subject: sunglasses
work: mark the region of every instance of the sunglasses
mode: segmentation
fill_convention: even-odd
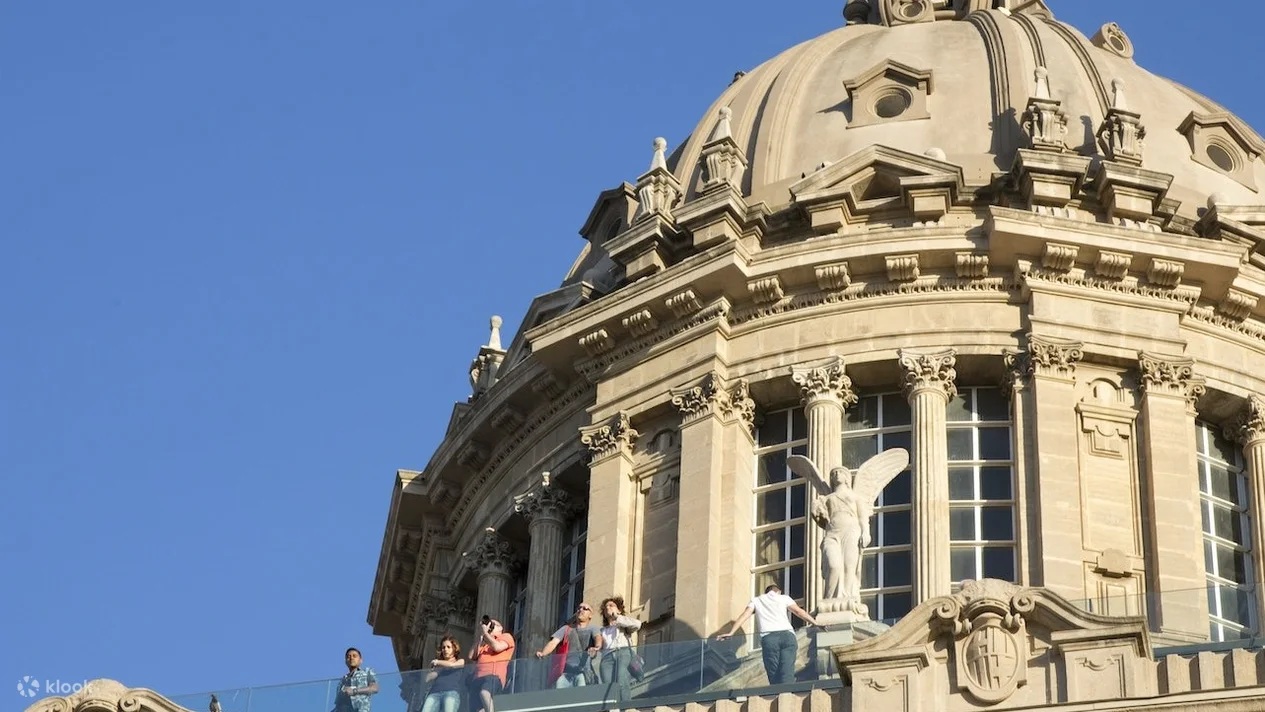
[[[577,610],[582,611],[590,611],[593,609],[589,606],[585,605],[582,605],[577,608]]]

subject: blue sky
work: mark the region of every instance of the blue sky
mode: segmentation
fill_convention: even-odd
[[[504,315],[507,344],[533,295],[555,288],[583,243],[577,233],[598,193],[645,171],[653,136],[678,144],[734,74],[841,23],[841,0],[772,4],[753,0],[615,3],[569,0],[549,2],[137,2],[0,2],[0,238],[3,249],[3,366],[0,370],[0,570],[4,571],[0,657],[0,710],[25,706],[12,687],[22,675],[65,680],[105,677],[173,693],[337,676],[345,646],[360,646],[372,667],[394,669],[388,642],[371,636],[365,617],[395,470],[426,464],[455,402],[469,395],[466,368],[487,336],[489,315]],[[1233,18],[1215,17],[1183,0],[1117,3],[1051,0],[1057,16],[1088,34],[1107,21],[1119,21],[1136,45],[1138,63],[1205,93],[1265,131],[1265,98],[1250,72],[1224,68],[1264,64],[1256,29],[1265,25],[1265,3],[1236,3]]]

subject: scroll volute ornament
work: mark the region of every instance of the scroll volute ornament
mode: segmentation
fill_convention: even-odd
[[[632,446],[639,434],[632,426],[628,414],[620,411],[606,423],[585,427],[580,430],[582,443],[590,449],[591,461],[596,461],[618,453],[631,454]]]
[[[792,368],[792,381],[800,386],[803,400],[806,405],[814,401],[833,399],[848,407],[857,403],[858,398],[852,389],[852,380],[846,375],[844,360],[840,357],[835,357],[826,363],[816,366],[798,366]]]
[[[906,397],[911,397],[918,392],[929,390],[942,392],[947,398],[953,398],[957,393],[955,382],[956,378],[956,352],[951,349],[934,353],[918,353],[903,350],[899,352],[899,363],[905,373],[903,386]]]

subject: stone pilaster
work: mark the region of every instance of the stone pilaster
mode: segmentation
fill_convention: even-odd
[[[751,425],[754,409],[745,380],[730,388],[717,372],[710,372],[698,383],[671,390],[672,402],[681,414],[681,458],[675,593],[675,640],[712,636],[750,594],[750,549],[752,468],[755,459]],[[732,512],[736,503],[743,503],[737,516]]]
[[[570,496],[564,489],[545,485],[523,495],[515,505],[515,510],[528,519],[530,539],[527,579],[527,617],[525,631],[528,641],[544,641],[555,630],[559,617],[558,603],[562,580],[558,563],[562,557],[566,525],[576,510]]]
[[[597,600],[611,593],[630,597],[633,543],[633,512],[636,490],[633,478],[633,446],[639,433],[632,428],[629,415],[621,411],[607,421],[580,429],[581,440],[590,452],[590,483],[585,575],[586,597]]]
[[[478,594],[476,609],[476,616],[489,615],[504,621],[507,610],[511,580],[519,562],[512,546],[493,529],[488,528],[474,549],[466,554],[471,559],[473,567],[477,572]]]
[[[914,605],[950,592],[948,445],[946,428],[948,401],[956,395],[956,352],[950,349],[937,352],[917,352],[902,350],[898,353],[899,363],[904,373],[904,392],[910,403],[912,415],[914,536],[913,555],[915,563]]]
[[[1151,543],[1153,554],[1148,578],[1152,595],[1152,616],[1159,632],[1199,640],[1207,637],[1207,596],[1193,593],[1206,588],[1204,563],[1193,403],[1204,390],[1203,380],[1194,374],[1194,360],[1188,358],[1139,353],[1139,366],[1143,387],[1142,425],[1145,459],[1146,501],[1146,534]]]
[[[808,425],[808,457],[822,474],[828,477],[832,469],[842,466],[842,438],[844,408],[857,404],[858,398],[852,388],[852,381],[845,373],[845,363],[841,357],[833,357],[826,362],[792,367],[792,379],[800,387]],[[815,611],[822,599],[821,561],[819,552],[821,532],[810,520],[811,539],[805,555],[808,574],[806,609]],[[810,498],[815,498],[815,490],[811,485],[808,489]],[[813,511],[811,500],[806,511]]]
[[[1265,589],[1265,399],[1252,394],[1233,424],[1226,428],[1225,434],[1243,447],[1249,484],[1249,499],[1252,521],[1251,528],[1254,583],[1257,589],[1257,607],[1258,615],[1265,607],[1262,597]]]

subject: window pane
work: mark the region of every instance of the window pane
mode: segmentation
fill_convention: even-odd
[[[1237,445],[1223,438],[1218,430],[1212,429],[1210,433],[1211,435],[1212,452],[1209,454],[1227,463],[1238,463],[1241,450]]]
[[[1241,539],[1235,536],[1237,528],[1235,524],[1238,518],[1229,507],[1212,505],[1212,527],[1204,530],[1222,538],[1241,543]],[[1210,507],[1204,506],[1205,514]]]
[[[1238,489],[1236,480],[1236,475],[1220,465],[1212,464],[1210,468],[1210,480],[1211,494],[1220,499],[1239,504]]]
[[[1250,622],[1250,613],[1252,605],[1252,597],[1250,593],[1233,587],[1223,586],[1219,591],[1221,606],[1221,617],[1240,624],[1246,624]]]
[[[955,549],[951,550],[951,557],[950,576],[952,581],[956,583],[968,579],[974,579],[978,578],[975,569],[975,550],[970,548],[965,549]]]
[[[998,427],[994,428],[979,428],[980,459],[987,460],[1009,460],[1011,456],[1011,442],[1010,429],[1006,427]]]
[[[948,461],[970,461],[975,459],[973,444],[973,428],[958,428],[947,430],[948,450]]]
[[[1246,571],[1247,569],[1246,558],[1242,553],[1223,545],[1214,545],[1217,557],[1217,574],[1221,577],[1239,583],[1247,583]]]
[[[770,571],[758,572],[755,577],[756,591],[761,593],[770,585],[777,585],[786,591],[786,586],[783,581],[784,569],[777,569]]]
[[[795,408],[791,410],[791,440],[799,440],[807,438],[807,431],[808,429],[805,411],[801,408]]]
[[[906,545],[911,543],[911,513],[908,511],[884,512],[877,519],[881,519],[883,526],[881,542],[876,540],[882,546]]]
[[[980,421],[1010,421],[1010,410],[1009,403],[1000,389],[986,388],[976,389],[976,411]]]
[[[892,593],[883,595],[882,614],[884,619],[889,620],[901,618],[910,612],[912,608],[912,594],[907,592],[900,593]]]
[[[786,592],[790,597],[798,600],[803,598],[804,594],[804,569],[803,565],[796,565],[790,566]]]
[[[912,452],[911,435],[910,431],[903,431],[899,432],[892,432],[884,433],[882,437],[883,442],[882,446],[883,450],[902,448],[908,451]]]
[[[784,450],[779,450],[759,455],[758,462],[757,487],[785,481],[788,475],[788,469],[786,465],[786,454]]]
[[[791,454],[798,455],[807,456],[808,452],[807,444],[803,444],[792,447]],[[789,476],[793,479],[800,477],[798,474],[792,472]]]
[[[975,522],[975,510],[972,506],[963,508],[954,508],[950,510],[950,541],[976,541]]]
[[[981,522],[982,538],[986,540],[997,541],[1014,539],[1013,524],[1011,507],[983,507],[981,513]]]
[[[1007,581],[1015,581],[1015,572],[1014,553],[1012,547],[984,547],[983,552],[983,576],[989,578],[995,578]]]
[[[801,524],[794,525],[790,528],[789,559],[797,559],[804,557],[805,545],[805,526]]]
[[[843,442],[843,465],[854,469],[858,467],[871,457],[877,453],[877,435],[866,435],[862,436],[845,438]],[[829,473],[822,473],[824,477]]]
[[[988,500],[1008,500],[1013,498],[1012,472],[1010,467],[982,467],[980,475],[980,481],[981,499]]]
[[[949,468],[949,495],[951,500],[975,500],[974,468]]]
[[[883,396],[883,427],[890,427],[904,426],[912,423],[910,403],[900,394],[888,394]]]
[[[756,566],[761,566],[778,563],[784,560],[784,530],[779,529],[757,533],[757,541],[755,561]]]
[[[912,503],[912,473],[908,469],[897,475],[884,489],[880,501],[883,506],[902,505]]]
[[[776,412],[778,413],[767,414],[758,428],[758,442],[760,446],[774,445],[787,442],[787,412]]]
[[[879,426],[878,413],[878,398],[873,396],[860,398],[858,403],[845,411],[844,430],[849,431],[875,428]]]
[[[786,519],[786,491],[780,489],[762,494],[757,496],[757,524],[764,524],[782,521]]]
[[[873,553],[868,553],[862,556],[861,588],[875,588],[878,584],[878,555]]]
[[[970,389],[963,389],[958,396],[949,401],[947,408],[947,420],[950,422],[968,422],[973,420],[973,405]]]
[[[807,498],[806,484],[801,483],[790,487],[789,493],[790,499],[790,518],[798,518],[805,516],[806,506],[806,496]]]
[[[883,585],[887,587],[911,585],[912,580],[912,561],[910,552],[904,551],[883,553]]]

